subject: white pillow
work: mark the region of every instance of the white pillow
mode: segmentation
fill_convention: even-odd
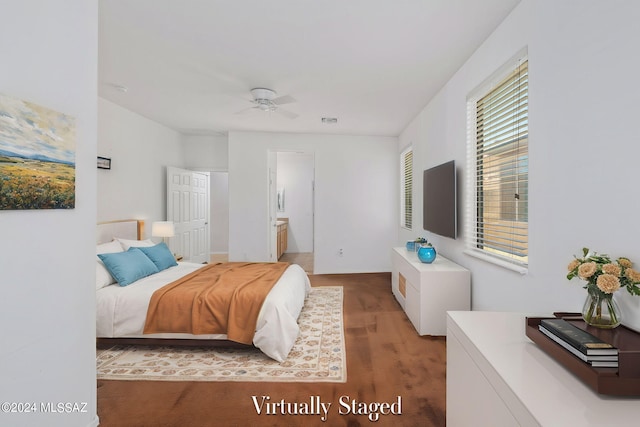
[[[115,238],[115,240],[119,242],[123,250],[126,251],[131,247],[148,247],[155,246],[155,243],[149,239],[143,240],[132,240],[119,238]]]
[[[101,260],[97,258],[96,267],[96,291],[110,285],[116,283],[116,281],[106,268]]]
[[[99,244],[97,245],[96,250],[96,254],[113,253],[122,252],[123,250],[122,245],[121,247],[120,243],[115,240],[112,241],[107,243]]]
[[[106,268],[101,260],[96,256],[96,290],[102,289],[102,288],[110,285],[116,283],[116,281],[109,272]],[[96,245],[96,254],[114,253],[123,252],[122,245],[117,241],[113,240],[112,242]]]

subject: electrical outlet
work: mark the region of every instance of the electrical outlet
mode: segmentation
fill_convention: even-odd
[[[338,255],[341,257],[342,257],[344,253],[342,248],[341,247],[338,251]]]

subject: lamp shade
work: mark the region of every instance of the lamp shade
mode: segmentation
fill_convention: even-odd
[[[175,234],[174,223],[171,221],[158,221],[152,223],[152,237],[173,237]]]

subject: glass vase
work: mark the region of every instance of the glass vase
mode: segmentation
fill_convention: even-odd
[[[419,247],[417,254],[420,261],[424,263],[431,263],[435,260],[436,256],[436,249],[431,246],[425,245],[423,245]]]
[[[613,298],[613,294],[608,294],[604,293],[599,290],[593,290],[589,289],[587,297],[582,310],[582,316],[585,322],[592,326],[605,329],[610,329],[615,328],[620,325],[622,318],[622,313],[617,303]]]

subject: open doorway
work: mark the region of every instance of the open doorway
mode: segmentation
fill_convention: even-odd
[[[286,223],[286,242],[281,243],[282,251],[278,260],[300,264],[309,274],[313,273],[314,259],[314,189],[315,163],[313,153],[303,152],[281,151],[276,153],[277,160],[276,175],[276,214],[277,224]]]
[[[229,207],[228,184],[228,171],[210,171],[211,182],[210,186],[211,190],[211,263],[228,262],[229,238]]]

